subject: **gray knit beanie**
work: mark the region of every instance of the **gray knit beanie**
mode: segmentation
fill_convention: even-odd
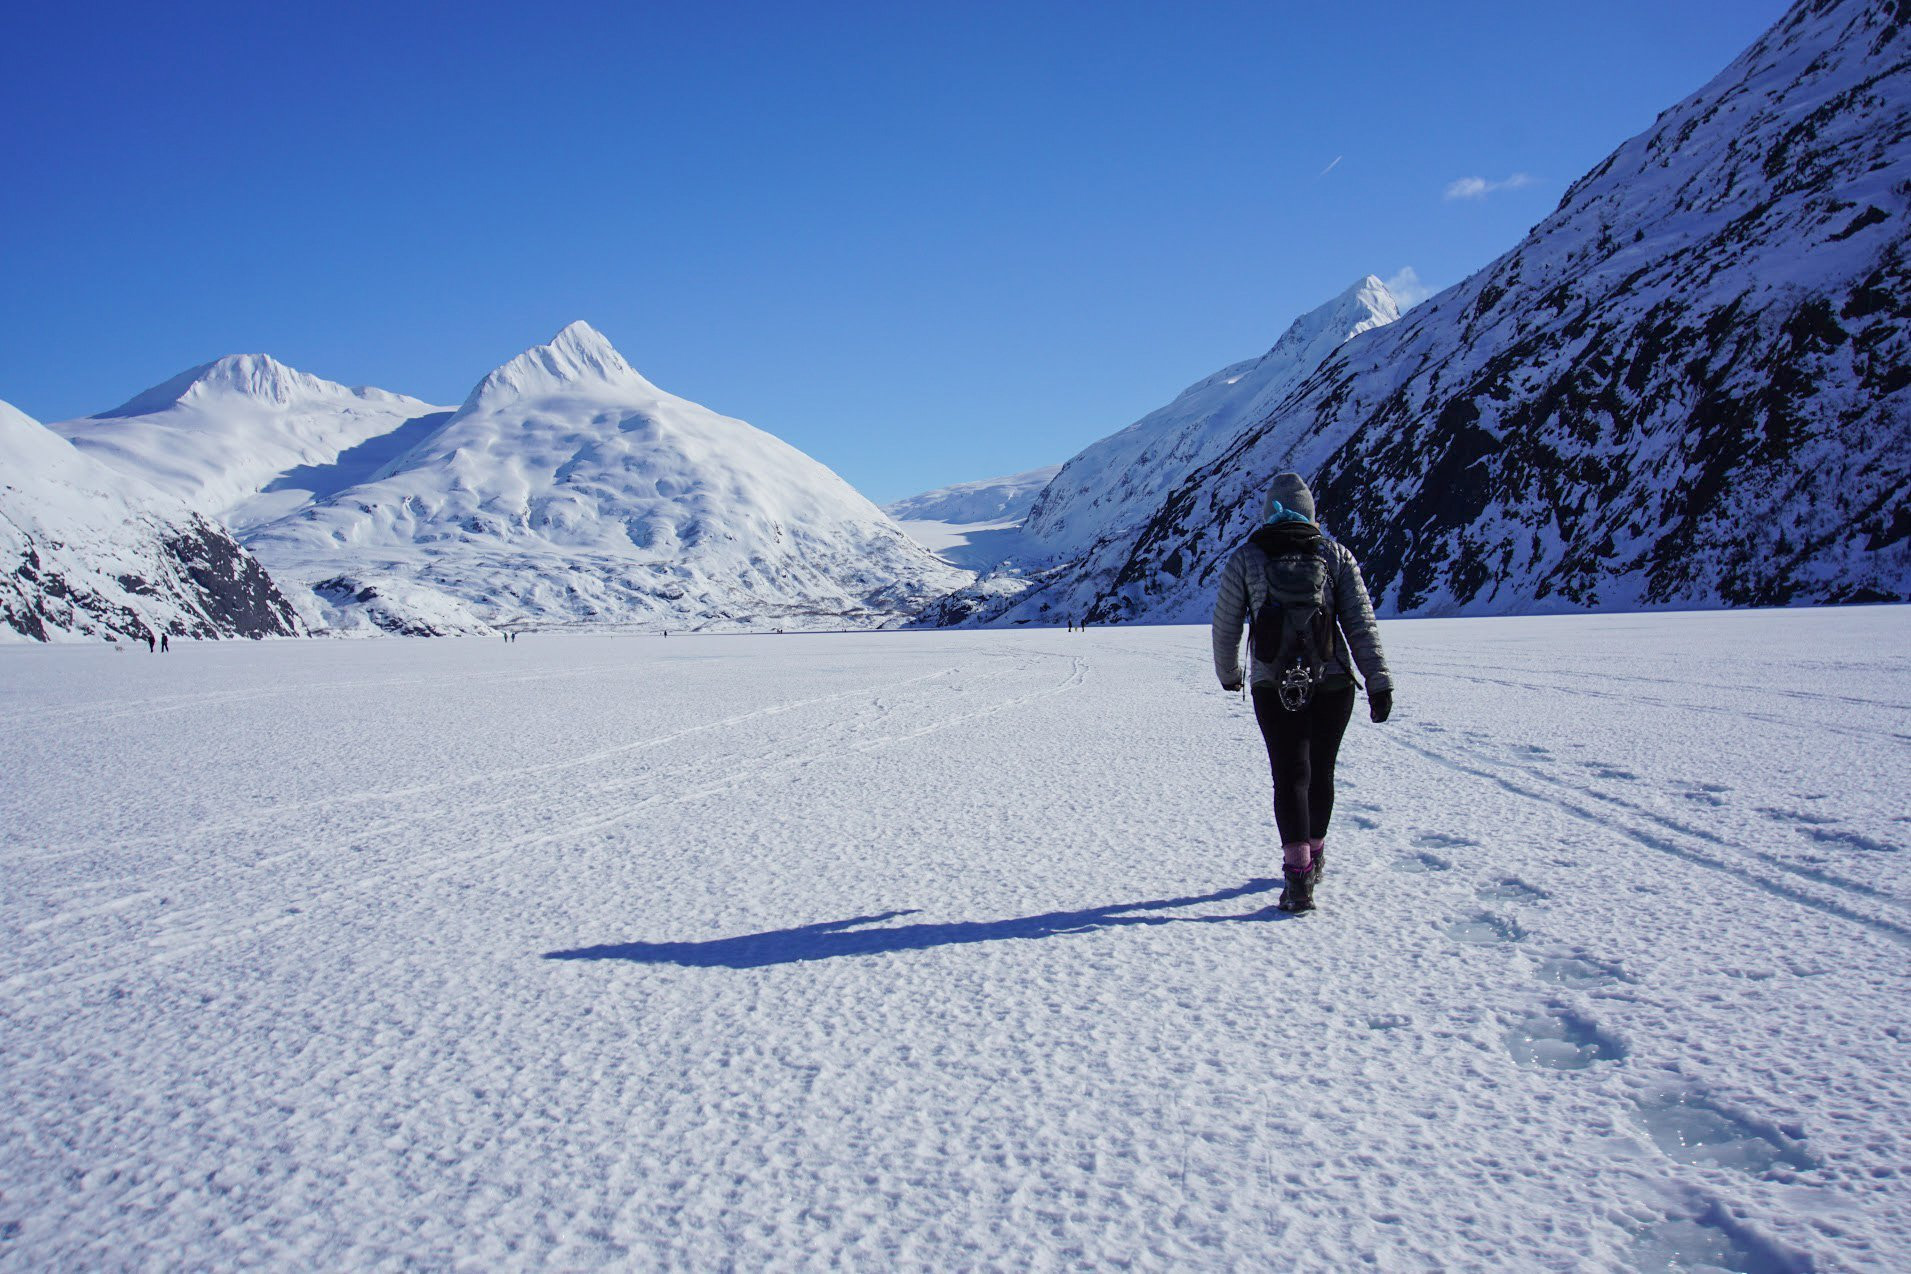
[[[1311,521],[1317,521],[1314,499],[1304,479],[1297,473],[1289,471],[1274,476],[1262,513],[1264,522],[1275,513],[1275,503],[1303,515]]]

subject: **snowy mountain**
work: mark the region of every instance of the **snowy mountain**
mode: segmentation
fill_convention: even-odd
[[[1259,357],[1232,364],[1189,387],[1171,402],[1124,429],[1091,445],[1065,464],[1038,497],[1017,532],[992,538],[971,536],[958,557],[919,530],[914,532],[960,564],[986,572],[980,580],[936,602],[918,621],[929,626],[969,623],[1044,621],[1085,615],[1125,563],[1135,536],[1155,514],[1164,498],[1195,472],[1223,454],[1349,339],[1399,320],[1401,307],[1380,279],[1369,275],[1329,302],[1295,320],[1271,349]]]
[[[337,492],[254,533],[248,541],[281,579],[297,581],[310,612],[327,625],[411,632],[473,631],[515,622],[612,622],[691,626],[865,625],[906,614],[968,578],[909,539],[893,522],[825,467],[777,438],[654,387],[589,325],[577,323],[490,373],[451,417],[373,480]]]
[[[311,499],[372,476],[379,464],[394,457],[392,447],[379,448],[378,439],[419,437],[417,423],[449,410],[376,388],[350,388],[292,369],[265,354],[228,356],[187,371],[112,410],[51,426],[86,452],[241,531],[294,511]],[[362,448],[343,473],[329,472]]]
[[[1391,325],[1348,344],[1233,445],[1180,483],[1124,545],[1113,578],[1074,598],[1100,619],[1198,619],[1228,552],[1253,528],[1268,475],[1289,467],[1313,476],[1324,519],[1361,556],[1377,602],[1394,615],[1792,603],[1911,598],[1911,282],[1906,261],[1911,162],[1911,28],[1886,0],[1812,0],[1798,5],[1718,77],[1604,160],[1511,252]]]
[[[223,528],[134,479],[82,453],[63,437],[0,401],[0,575],[0,640],[120,637],[141,640],[161,634],[196,637],[293,635],[301,631],[295,614],[260,566]]]
[[[924,522],[957,525],[997,525],[1022,522],[1038,497],[1063,466],[1051,465],[1019,474],[957,484],[930,491],[884,506],[883,511],[900,523]]]
[[[1192,473],[1230,448],[1245,428],[1260,420],[1347,340],[1361,333],[1397,321],[1402,311],[1380,279],[1369,275],[1331,301],[1297,319],[1266,354],[1225,367],[1182,392],[1172,402],[1070,459],[1035,503],[1023,526],[1025,537],[1052,562],[1078,557],[1096,543],[1148,520],[1164,497]]]

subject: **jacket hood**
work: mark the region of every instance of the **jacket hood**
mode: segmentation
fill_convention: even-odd
[[[1318,521],[1313,496],[1304,479],[1296,472],[1288,471],[1276,475],[1272,481],[1262,512],[1262,521],[1267,521],[1276,516],[1282,508],[1301,514],[1310,521]]]

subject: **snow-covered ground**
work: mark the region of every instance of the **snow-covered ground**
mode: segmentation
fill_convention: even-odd
[[[1215,688],[1199,628],[490,640],[190,644],[168,658],[85,647],[0,649],[0,1265],[9,1268],[784,1268],[863,1268],[1900,1269],[1911,1246],[1911,608],[1400,622],[1384,626],[1400,682],[1395,720],[1351,730],[1321,912],[1294,920],[1270,911],[1277,864],[1263,756],[1246,705]]]

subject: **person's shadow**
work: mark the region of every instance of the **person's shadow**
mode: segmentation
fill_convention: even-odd
[[[1259,894],[1278,888],[1280,881],[1256,878],[1238,886],[1197,896],[1143,901],[990,921],[913,924],[880,928],[859,928],[918,913],[914,910],[899,910],[798,927],[696,942],[631,942],[549,952],[543,958],[559,960],[622,960],[640,963],[741,969],[857,955],[874,955],[939,946],[1013,939],[1036,939],[1122,926],[1293,919],[1272,907],[1236,915],[1167,915],[1155,914]]]

